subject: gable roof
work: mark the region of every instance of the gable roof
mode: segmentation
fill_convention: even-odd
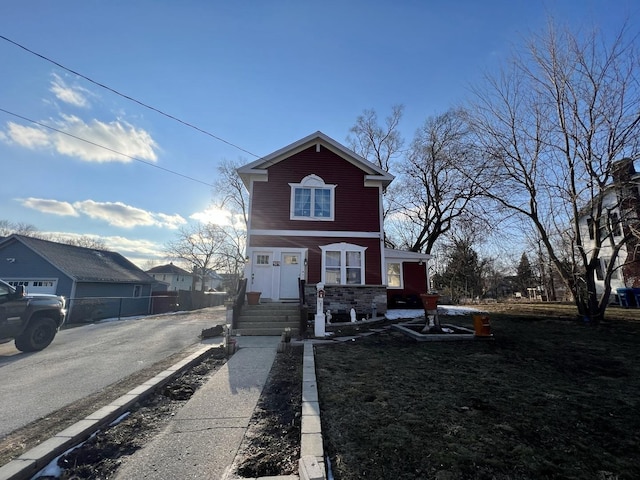
[[[159,274],[157,273],[166,274],[183,275],[187,275],[191,276],[193,274],[177,266],[172,263],[169,264],[158,266],[152,268],[146,271],[146,273],[151,274]]]
[[[21,243],[76,281],[81,282],[135,283],[153,283],[154,279],[124,257],[118,253],[105,250],[101,250],[75,246],[14,234],[0,242],[0,248],[14,242]]]
[[[314,133],[253,162],[238,168],[237,171],[248,190],[252,179],[256,179],[265,180],[267,175],[267,168],[273,165],[315,145],[321,145],[359,168],[366,173],[365,181],[380,181],[385,188],[394,179],[393,175],[378,167],[366,159],[319,131]]]

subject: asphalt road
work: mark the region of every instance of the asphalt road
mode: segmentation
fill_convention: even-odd
[[[214,307],[193,312],[96,323],[60,331],[51,345],[41,352],[25,354],[15,349],[13,342],[0,345],[0,438],[9,433],[27,424],[76,401],[98,392],[102,389],[176,353],[184,350],[188,355],[200,342],[199,335],[204,328],[225,323],[225,307]]]

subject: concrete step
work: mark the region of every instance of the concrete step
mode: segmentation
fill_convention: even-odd
[[[288,315],[254,315],[240,315],[239,320],[241,322],[258,322],[262,323],[279,322],[291,322],[298,323],[300,316],[296,311],[296,314]]]
[[[256,321],[239,321],[237,325],[239,329],[240,328],[267,328],[271,327],[276,328],[280,328],[282,331],[285,328],[299,328],[299,321],[275,321],[268,322]]]
[[[246,335],[281,335],[285,328],[290,328],[292,333],[296,335],[299,331],[300,313],[298,303],[266,303],[257,305],[244,305],[233,334]]]
[[[233,330],[233,335],[248,336],[279,336],[283,333],[283,329],[266,327],[262,328],[240,328]],[[293,329],[292,327],[291,332],[292,335],[298,335],[299,332],[297,328]]]
[[[242,315],[252,316],[265,315],[265,316],[272,315],[297,315],[300,310],[297,306],[291,307],[290,306],[284,307],[280,306],[274,307],[263,307],[259,305],[245,305],[242,309]]]

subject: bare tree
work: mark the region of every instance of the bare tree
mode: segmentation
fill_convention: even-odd
[[[617,160],[637,155],[640,136],[640,98],[636,38],[628,38],[626,26],[611,40],[595,31],[580,35],[551,24],[545,33],[533,37],[523,52],[516,53],[508,68],[498,75],[487,77],[487,82],[476,90],[476,100],[472,109],[472,121],[486,159],[491,163],[482,171],[497,181],[485,192],[503,208],[525,218],[535,230],[550,259],[571,291],[580,314],[594,322],[602,320],[608,301],[617,257],[622,247],[632,236],[629,227],[623,238],[613,240],[615,224],[608,219],[611,207],[604,200],[610,195]],[[610,247],[612,257],[604,275],[604,290],[599,294],[596,289],[596,272],[600,264],[599,256],[604,245]],[[580,219],[587,216],[594,219],[589,229],[581,229]],[[620,219],[623,224],[638,222],[629,216]],[[594,236],[592,243],[586,235]]]
[[[438,239],[451,230],[455,222],[482,223],[481,217],[477,216],[471,208],[472,201],[478,200],[481,190],[476,184],[477,172],[479,160],[470,141],[469,131],[462,110],[452,110],[443,114],[428,118],[423,125],[416,133],[404,161],[399,164],[398,192],[390,201],[395,204],[392,215],[388,217],[389,231],[397,244],[412,251],[430,253]]]
[[[6,220],[0,220],[0,237],[4,237],[13,234],[28,236],[34,236],[39,233],[37,228],[33,225],[21,222],[17,223]]]
[[[105,241],[100,238],[88,235],[77,235],[53,234],[41,232],[33,225],[20,222],[16,223],[5,220],[0,220],[0,237],[7,236],[13,234],[36,238],[43,240],[75,246],[100,250],[107,250]]]
[[[249,204],[248,193],[241,179],[237,173],[237,169],[245,163],[242,159],[234,161],[224,159],[218,167],[218,172],[219,176],[214,185],[214,197],[219,208],[228,210],[233,215],[240,215],[245,226],[245,230],[248,223],[248,206]]]
[[[355,152],[385,171],[390,171],[393,166],[393,161],[400,152],[404,142],[398,130],[398,126],[402,116],[404,107],[400,105],[394,105],[390,114],[385,120],[384,126],[380,126],[376,111],[371,109],[365,111],[357,117],[356,123],[350,130],[351,134],[347,138],[348,145]]]
[[[175,240],[168,242],[165,246],[165,253],[168,258],[190,265],[194,273],[194,283],[197,275],[202,276],[201,288],[203,292],[205,288],[204,278],[207,272],[225,269],[228,265],[230,255],[235,255],[234,249],[229,250],[229,238],[227,232],[220,225],[209,224],[196,224],[190,227],[181,228]]]
[[[66,236],[60,233],[59,235],[39,236],[39,238],[59,243],[85,248],[97,250],[108,250],[106,243],[102,238],[95,237],[87,235],[75,236]]]

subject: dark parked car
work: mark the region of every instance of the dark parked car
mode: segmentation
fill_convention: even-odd
[[[22,286],[13,287],[0,279],[0,343],[6,343],[14,339],[16,348],[24,352],[38,351],[47,347],[53,340],[57,332],[64,322],[66,313],[64,297],[53,295],[37,294],[29,295]]]

